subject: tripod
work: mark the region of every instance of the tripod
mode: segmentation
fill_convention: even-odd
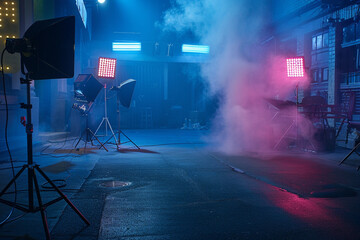
[[[291,132],[291,130],[295,130],[295,136],[294,138],[296,147],[299,147],[300,140],[299,135],[299,115],[298,111],[299,105],[299,83],[297,83],[296,88],[296,93],[295,91],[296,97],[296,104],[295,119],[291,121],[291,123],[280,138],[273,148],[273,149],[277,150],[280,145],[286,138],[292,138],[289,136]],[[316,151],[316,149],[312,142],[309,140],[307,140],[313,151]]]
[[[85,150],[88,142],[90,141],[92,145],[92,138],[94,137],[96,140],[101,146],[100,148],[102,147],[107,151],[108,151],[106,147],[104,145],[97,137],[88,126],[88,113],[85,113],[86,121],[86,127],[82,133],[79,139],[74,148],[75,150],[82,139],[85,143]],[[85,140],[83,139],[84,137],[85,135]]]
[[[96,136],[97,133],[103,124],[105,124],[105,136],[107,136],[107,128],[109,127],[110,130],[112,135],[110,139],[103,144],[105,144],[113,137],[114,137],[116,145],[118,145],[118,143],[116,137],[109,121],[107,115],[107,88],[105,83],[104,86],[104,100],[105,108],[104,106],[105,112],[104,116],[101,122],[93,135]],[[104,146],[102,144],[102,146],[100,148]]]
[[[119,150],[119,146],[121,145],[121,141],[120,137],[122,133],[128,140],[130,142],[138,149],[140,149],[140,147],[134,142],[121,130],[120,125],[120,116],[121,118],[120,109],[120,94],[118,90],[117,93],[117,105],[118,121],[118,133],[117,131],[118,137],[118,143],[117,145]],[[111,139],[110,137],[109,141]]]
[[[82,214],[51,180],[40,168],[39,165],[33,162],[33,151],[32,140],[33,126],[31,120],[31,109],[32,107],[30,99],[30,87],[31,81],[29,78],[28,74],[26,74],[26,79],[21,79],[21,84],[26,84],[27,98],[27,104],[22,103],[20,107],[26,109],[27,113],[27,117],[28,121],[26,125],[27,143],[27,162],[16,175],[5,187],[0,193],[0,202],[20,210],[26,213],[35,213],[40,211],[45,232],[47,240],[51,239],[50,233],[46,216],[45,209],[49,206],[61,200],[65,200],[66,202],[87,225],[90,225],[89,221],[85,218]],[[28,206],[21,204],[3,199],[1,198],[11,186],[20,176],[26,169],[28,173]],[[37,171],[52,187],[52,188],[61,196],[57,198],[46,203],[43,203],[41,197],[40,190],[36,174]],[[34,201],[34,186],[38,204],[38,206],[35,206]]]

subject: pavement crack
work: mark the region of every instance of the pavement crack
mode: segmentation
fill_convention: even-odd
[[[276,188],[277,189],[281,191],[290,193],[296,195],[300,198],[307,199],[304,195],[292,189],[288,188],[287,188],[276,183],[258,176],[253,175],[249,173],[248,172],[233,166],[228,163],[222,159],[212,154],[208,153],[209,156],[217,160],[228,167],[233,171],[253,179],[257,181],[261,182]]]

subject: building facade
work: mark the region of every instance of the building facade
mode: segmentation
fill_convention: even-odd
[[[360,17],[360,12],[359,1],[351,0],[343,1],[321,0],[297,0],[283,1],[275,0],[273,3],[273,16],[275,29],[274,34],[275,43],[274,51],[276,54],[304,56],[307,73],[311,80],[310,87],[303,90],[303,97],[308,96],[321,96],[327,100],[327,104],[336,106],[336,111],[345,114],[349,113],[349,118],[354,122],[360,121]],[[337,140],[338,145],[350,147],[353,146],[356,135],[352,129],[347,129],[347,124],[343,124]],[[329,125],[338,131],[341,125],[342,119],[336,117],[328,119]],[[348,137],[349,141],[343,141]]]
[[[66,79],[54,79],[33,81],[31,89],[32,115],[32,121],[34,125],[34,136],[37,137],[39,130],[46,131],[68,131],[68,125],[69,111],[72,103],[68,101],[73,94],[73,85],[74,79],[82,70],[86,64],[86,47],[90,40],[91,36],[91,18],[86,18],[86,12],[80,12],[86,10],[84,2],[79,0],[0,0],[0,39],[3,39],[1,50],[5,48],[5,38],[21,38],[29,27],[36,21],[67,16],[75,16],[75,49],[75,71],[74,78]],[[26,111],[20,108],[20,103],[26,102],[26,95],[25,86],[19,82],[22,75],[20,71],[20,54],[15,54],[11,55],[5,52],[4,58],[5,78],[5,82],[8,107],[8,139],[12,148],[22,147],[26,144],[25,127],[21,125],[20,120],[21,116],[26,116]],[[6,111],[4,93],[3,87],[1,85],[0,96],[0,151],[5,150],[5,141],[4,136],[6,117]]]

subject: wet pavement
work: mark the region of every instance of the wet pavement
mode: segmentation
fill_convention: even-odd
[[[121,152],[117,151],[115,146],[108,144],[109,153],[102,149],[92,148],[83,153],[83,149],[69,151],[74,141],[59,141],[36,146],[35,160],[52,179],[62,180],[57,184],[67,184],[61,189],[92,224],[88,227],[63,200],[51,206],[46,210],[53,239],[127,239],[139,239],[143,240],[156,239],[360,239],[360,208],[359,204],[360,176],[355,167],[360,163],[360,158],[355,156],[339,167],[338,163],[350,150],[338,149],[333,153],[275,152],[258,154],[250,153],[234,156],[225,155],[203,142],[206,131],[178,130],[130,130],[125,133],[140,146],[142,150],[138,150],[130,143],[124,144]],[[19,219],[0,228],[0,239],[45,239],[40,213],[26,215]],[[40,179],[44,201],[51,200],[57,193],[46,191],[44,179]],[[11,177],[11,172],[5,169],[0,171],[1,187],[5,185]],[[0,204],[0,219],[4,219],[10,210],[8,206]],[[16,160],[25,159],[26,154],[22,149],[14,152]],[[26,178],[18,180],[18,189],[26,189]],[[19,192],[18,199],[26,202],[27,192]],[[6,155],[2,154],[1,169],[9,166],[4,160]],[[5,198],[12,199],[13,194],[7,194]],[[14,217],[22,213],[16,210]],[[21,166],[22,162],[17,162],[16,166]]]

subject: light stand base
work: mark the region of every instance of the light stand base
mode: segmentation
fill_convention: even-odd
[[[276,150],[278,149],[280,145],[284,140],[289,138],[294,139],[296,148],[297,147],[299,147],[300,143],[301,139],[300,141],[297,131],[296,134],[296,136],[292,138],[289,135],[290,131],[293,130],[298,131],[297,124],[298,123],[294,120],[293,120],[289,127],[288,127],[284,133],[275,145],[274,145],[273,149]],[[309,139],[305,140],[305,139],[301,141],[305,141],[309,144],[306,144],[311,147],[310,151],[316,152],[316,148],[312,142]],[[304,145],[302,144],[304,148],[302,149],[306,149]]]
[[[33,213],[40,212],[41,214],[43,225],[45,232],[47,240],[50,240],[51,238],[46,215],[45,209],[49,206],[61,200],[65,200],[66,202],[76,213],[88,226],[90,223],[82,214],[72,203],[61,191],[44,172],[40,169],[39,165],[35,164],[36,165],[31,165],[25,164],[22,168],[16,175],[5,187],[0,193],[0,202],[1,202],[15,208],[20,210],[26,213]],[[3,199],[1,198],[6,192],[15,182],[21,175],[25,170],[28,170],[28,181],[31,186],[35,186],[35,190],[38,202],[38,206],[36,207],[34,206],[33,197],[33,192],[29,192],[29,204],[26,208],[22,203],[21,205],[17,203]],[[40,173],[40,174],[52,187],[52,188],[61,196],[47,203],[43,204],[40,192],[40,190],[36,174],[36,172]]]
[[[122,144],[120,140],[120,136],[121,134],[127,138],[129,143],[130,141],[136,148],[140,150],[140,147],[133,141],[121,130],[120,130],[117,132],[118,136],[118,140],[117,149],[120,149],[120,145]],[[109,141],[111,139],[110,137]]]
[[[103,147],[108,153],[108,150],[104,145],[98,138],[91,130],[90,128],[86,128],[82,134],[81,135],[79,139],[74,148],[75,149],[77,149],[77,147],[81,140],[83,140],[85,143],[85,150],[88,142],[90,141],[93,146],[93,142],[92,139],[95,138],[97,142],[101,145],[100,148]],[[86,139],[84,141],[84,135]]]
[[[108,126],[111,132],[111,136],[110,139],[109,139],[105,142],[103,143],[105,144],[112,138],[114,137],[116,145],[118,145],[118,144],[115,134],[107,117],[103,117],[103,118],[97,129],[94,134],[94,137],[98,136],[97,134],[103,124],[105,124],[105,130],[106,128],[105,136],[107,136],[107,128]],[[102,145],[100,148],[105,146]]]
[[[27,100],[26,104],[22,103],[20,107],[26,109],[28,122],[26,123],[27,145],[27,164],[23,166],[21,170],[15,175],[0,193],[0,202],[20,210],[26,213],[35,213],[40,211],[45,232],[47,240],[51,239],[50,233],[46,217],[45,208],[61,200],[65,200],[70,207],[74,210],[87,225],[90,225],[89,221],[84,217],[81,213],[61,191],[44,172],[40,169],[39,165],[35,164],[33,161],[33,148],[32,141],[33,127],[31,119],[31,108],[32,108],[30,95],[30,87],[31,81],[28,74],[26,74],[26,79],[21,79],[21,83],[26,85]],[[28,173],[27,179],[28,189],[28,206],[14,202],[3,199],[1,198],[7,191],[15,182],[26,169]],[[36,172],[40,173],[40,174],[52,187],[52,188],[61,196],[45,204],[42,203],[42,201],[38,181],[36,176]],[[34,185],[38,202],[38,206],[36,208],[34,205]]]

